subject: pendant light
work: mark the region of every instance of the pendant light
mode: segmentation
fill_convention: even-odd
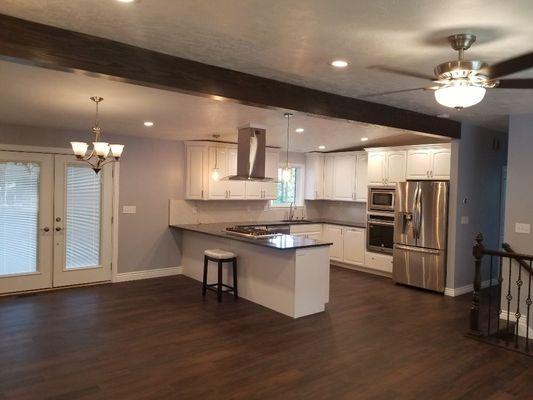
[[[71,142],[71,146],[76,158],[87,162],[97,174],[103,166],[109,163],[119,161],[125,145],[119,144],[111,144],[102,141],[102,132],[99,126],[99,103],[103,101],[103,97],[96,96],[89,98],[96,104],[95,122],[91,132],[94,134],[93,148],[87,156],[88,144],[84,142]]]
[[[288,112],[284,114],[284,117],[287,118],[287,130],[286,135],[287,137],[286,142],[287,140],[286,155],[286,164],[282,171],[282,181],[286,183],[290,182],[291,176],[291,170],[289,166],[289,151],[290,135],[289,137],[290,129],[290,119],[293,115],[293,113]]]
[[[221,172],[219,168],[218,167],[218,148],[216,144],[215,147],[215,165],[211,173],[211,177],[213,181],[217,182],[220,180],[221,176]],[[218,138],[221,136],[218,134],[214,134],[213,137],[216,141],[217,144],[218,142]]]

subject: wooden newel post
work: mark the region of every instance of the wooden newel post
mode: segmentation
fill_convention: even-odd
[[[475,240],[475,243],[473,247],[473,255],[475,259],[475,271],[473,287],[473,295],[470,313],[470,335],[481,336],[482,334],[479,328],[479,324],[480,320],[479,316],[480,306],[481,274],[481,263],[484,250],[483,241],[483,237],[481,233],[477,233]]]

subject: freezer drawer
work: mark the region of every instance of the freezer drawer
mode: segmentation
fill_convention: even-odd
[[[446,272],[446,250],[438,250],[395,244],[393,251],[393,280],[396,282],[444,293]]]

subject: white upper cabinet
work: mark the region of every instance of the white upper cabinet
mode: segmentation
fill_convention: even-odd
[[[324,155],[317,153],[307,153],[306,156],[305,183],[305,200],[316,200],[324,198]]]
[[[450,180],[451,162],[451,150],[450,146],[446,147],[436,148],[432,150],[432,170],[431,175],[432,179],[441,180]]]
[[[368,155],[368,185],[383,185],[385,181],[386,165],[387,158],[386,157],[386,152],[382,151],[370,151]]]
[[[388,151],[378,150],[374,151],[372,150],[368,152],[368,185],[394,185],[399,182],[402,182],[406,180],[406,151],[402,150],[396,150]]]
[[[357,155],[356,168],[356,187],[355,191],[356,195],[356,201],[363,202],[367,202],[368,192],[368,157],[366,153],[362,153]]]
[[[353,154],[337,154],[333,156],[333,169],[334,173],[333,180],[333,199],[343,201],[355,201],[355,185],[356,163],[356,156]]]
[[[220,170],[220,177],[223,178],[237,173],[237,146],[232,144],[217,144],[206,142],[188,142],[186,146],[187,163],[186,174],[186,199],[216,200],[237,200],[241,199],[258,200],[276,199],[277,193],[277,182],[253,182],[222,180],[213,180],[211,173],[215,166]],[[265,176],[277,180],[277,170],[279,162],[279,151],[271,149],[267,149],[265,157]]]
[[[433,179],[438,180],[450,180],[450,172],[451,150],[449,145],[438,145],[440,146],[423,147],[410,149],[408,152],[407,161],[407,179],[414,180],[429,180]]]
[[[207,179],[206,179],[208,164],[208,151],[207,147],[198,145],[192,145],[186,147],[186,166],[187,170],[186,175],[186,199],[204,199],[206,194],[206,187]]]
[[[406,151],[400,150],[402,151],[393,151],[387,152],[387,159],[386,180],[385,185],[396,185],[396,183],[406,181]]]
[[[334,199],[334,155],[326,154],[324,160],[324,194],[323,199]]]

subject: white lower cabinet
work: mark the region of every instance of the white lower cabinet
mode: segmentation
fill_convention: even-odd
[[[383,254],[371,252],[365,252],[365,267],[367,268],[389,273],[392,273],[392,269],[393,257],[390,255]]]
[[[343,261],[344,246],[343,237],[343,228],[339,226],[329,225],[324,225],[323,232],[323,240],[327,242],[331,242],[332,244],[330,247],[330,259],[337,261]]]
[[[343,245],[344,249],[343,260],[345,263],[357,265],[364,266],[365,262],[365,236],[366,230],[363,228],[343,228]]]

